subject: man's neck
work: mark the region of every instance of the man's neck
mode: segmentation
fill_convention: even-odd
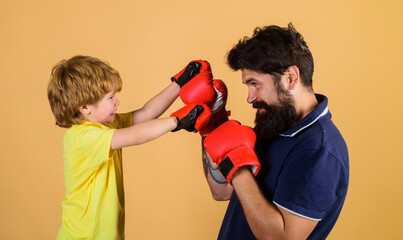
[[[315,109],[318,104],[318,102],[314,93],[314,92],[309,91],[306,91],[302,92],[294,98],[295,100],[297,114],[298,118],[297,117],[297,122],[304,118],[305,117]]]

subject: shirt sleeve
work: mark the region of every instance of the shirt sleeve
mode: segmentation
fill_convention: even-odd
[[[114,151],[110,151],[110,147],[113,134],[117,128],[118,129],[128,127],[132,125],[132,116],[131,112],[127,113],[121,114],[116,114],[115,117],[114,122],[110,123],[107,127],[100,127],[94,126],[90,127],[84,132],[80,138],[80,145],[89,167],[93,168],[97,168],[103,163],[109,160],[111,155]]]
[[[94,127],[90,127],[80,138],[80,145],[83,153],[87,161],[89,167],[96,168],[103,163],[110,159],[110,146],[113,134],[116,129],[112,129],[106,128],[106,129]]]
[[[277,187],[273,199],[275,204],[293,213],[306,218],[314,220],[321,220],[326,212],[337,199],[339,194],[339,188],[341,187],[340,180],[342,177],[342,167],[339,161],[332,156],[326,149],[317,149],[315,150],[308,150],[295,154],[288,159],[279,177]]]

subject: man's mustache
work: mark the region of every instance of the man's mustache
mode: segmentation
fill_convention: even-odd
[[[267,109],[269,107],[268,104],[264,103],[266,102],[258,101],[260,102],[255,102],[252,104],[253,108],[257,109],[262,108]]]

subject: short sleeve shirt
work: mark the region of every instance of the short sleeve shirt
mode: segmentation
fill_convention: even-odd
[[[341,134],[331,120],[331,115],[327,107],[327,97],[316,94],[319,104],[316,109],[286,132],[280,134],[279,138],[270,143],[259,144],[261,148],[256,150],[261,165],[261,169],[256,179],[266,198],[278,206],[299,216],[319,222],[308,239],[325,239],[333,227],[341,211],[347,193],[349,174],[349,158],[346,144]],[[220,232],[218,239],[244,240],[249,239],[255,239],[246,220],[240,204],[234,192],[230,201]]]
[[[66,131],[63,140],[64,173],[66,192],[65,197],[62,203],[63,210],[62,219],[62,225],[59,231],[58,239],[124,239],[124,197],[122,167],[122,153],[121,149],[111,151],[110,148],[111,141],[114,131],[119,128],[129,127],[132,123],[132,113],[125,114],[116,114],[114,122],[106,126],[101,124],[84,121],[82,124],[74,125]]]

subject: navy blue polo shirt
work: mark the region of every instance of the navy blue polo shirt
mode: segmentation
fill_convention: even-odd
[[[256,179],[263,193],[268,200],[279,207],[302,217],[319,222],[308,239],[325,239],[335,224],[340,213],[346,197],[349,177],[349,161],[346,143],[337,128],[331,120],[331,116],[327,106],[328,100],[324,95],[315,94],[319,104],[314,110],[290,129],[281,134],[279,138],[270,143],[260,144],[260,149],[255,149],[262,167]],[[234,191],[228,206],[220,231],[218,239],[243,240],[256,239],[253,235],[246,220],[243,210]]]

